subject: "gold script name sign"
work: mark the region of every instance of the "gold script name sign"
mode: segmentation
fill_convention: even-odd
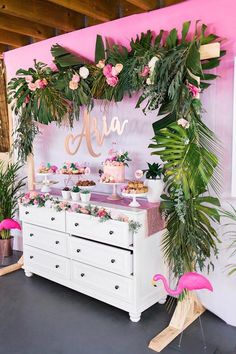
[[[127,124],[129,120],[126,120],[121,123],[118,117],[113,117],[109,126],[105,114],[102,118],[102,125],[99,129],[98,120],[96,117],[91,117],[87,110],[85,110],[82,119],[82,126],[80,134],[74,135],[71,133],[66,136],[65,141],[65,148],[66,152],[70,155],[75,155],[78,151],[80,147],[83,140],[85,140],[88,150],[91,156],[96,157],[100,156],[102,154],[95,151],[92,142],[92,137],[94,136],[97,145],[102,146],[104,139],[112,133],[116,133],[118,135],[122,135]]]

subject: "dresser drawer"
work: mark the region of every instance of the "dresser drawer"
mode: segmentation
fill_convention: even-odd
[[[133,239],[132,234],[129,230],[129,226],[128,223],[113,220],[109,220],[104,222],[100,222],[99,218],[91,216],[76,213],[68,212],[67,217],[66,232],[76,235],[92,239],[98,241],[122,247],[128,247],[133,244]]]
[[[69,239],[70,258],[79,261],[101,268],[123,275],[129,275],[133,272],[132,265],[132,254],[130,251],[121,249],[114,247],[96,243],[97,242],[90,241],[77,237],[71,236]]]
[[[20,208],[20,219],[24,222],[47,227],[56,230],[60,231],[65,232],[65,213],[64,211],[58,212],[52,210],[48,208],[42,207],[43,208],[37,207],[25,207],[21,205]]]
[[[106,293],[115,297],[120,298],[128,302],[132,301],[131,300],[132,292],[132,279],[125,278],[121,276],[90,266],[74,261],[72,261],[72,281],[80,285]]]
[[[23,238],[24,244],[43,249],[44,250],[52,252],[56,254],[61,255],[66,257],[68,256],[67,247],[68,235],[60,232],[51,230],[46,228],[41,228],[41,227],[25,223],[23,225]]]
[[[45,272],[48,274],[53,274],[58,277],[65,279],[70,279],[70,266],[69,259],[49,253],[49,252],[44,251],[25,245],[24,248],[24,262],[25,268],[37,274],[37,271],[41,272]]]

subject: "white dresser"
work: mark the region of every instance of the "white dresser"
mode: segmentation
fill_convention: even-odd
[[[113,220],[100,222],[97,217],[65,211],[57,212],[48,208],[28,207],[20,206],[20,218],[23,223],[23,237],[24,267],[26,276],[36,274],[107,303],[128,312],[131,320],[135,322],[139,321],[142,312],[157,302],[164,303],[166,298],[165,292],[161,285],[153,287],[152,278],[155,273],[161,273],[166,275],[166,268],[163,262],[160,246],[163,230],[147,238],[147,210],[134,209],[106,204],[101,204],[108,209],[127,215],[131,219],[139,222],[143,225],[134,235],[129,230],[129,223]]]

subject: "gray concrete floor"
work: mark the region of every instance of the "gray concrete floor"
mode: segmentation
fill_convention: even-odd
[[[166,311],[166,306],[157,304],[143,313],[141,321],[137,323],[130,322],[127,313],[37,276],[26,278],[21,270],[0,278],[0,354],[141,354],[150,354],[155,353],[147,347],[149,340],[168,325],[171,315]],[[203,350],[199,322],[197,321],[184,332],[181,352],[177,348],[177,341],[161,352],[165,354],[174,354],[178,352],[189,354],[213,353],[218,354],[236,354],[236,328],[229,326],[211,313],[207,312],[201,317],[208,345],[208,351]],[[19,254],[15,253],[14,257],[19,259]]]

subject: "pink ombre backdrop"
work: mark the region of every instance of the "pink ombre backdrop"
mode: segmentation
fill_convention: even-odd
[[[7,69],[8,78],[13,77],[18,68],[28,68],[33,62],[33,58],[52,65],[52,58],[50,54],[50,49],[53,44],[57,43],[93,61],[96,35],[100,34],[112,39],[117,43],[128,45],[130,39],[143,31],[150,29],[157,32],[161,29],[169,30],[174,27],[180,29],[183,22],[189,20],[200,20],[209,25],[210,30],[224,38],[223,48],[227,50],[227,54],[224,58],[220,67],[216,69],[215,73],[221,76],[202,96],[205,110],[204,119],[222,141],[224,196],[229,198],[231,187],[232,127],[233,123],[233,77],[234,73],[233,60],[236,53],[236,22],[235,18],[236,6],[235,0],[188,0],[183,3],[147,13],[127,17],[111,22],[80,30],[37,43],[5,53],[5,61]],[[126,98],[122,103],[111,105],[105,109],[108,120],[117,115],[121,120],[128,119],[130,124],[122,137],[118,139],[114,136],[110,136],[105,143],[100,157],[96,159],[89,157],[84,143],[77,156],[72,158],[66,154],[63,148],[63,141],[67,132],[65,128],[59,130],[54,126],[43,128],[43,135],[36,140],[35,151],[36,164],[45,161],[61,164],[65,160],[89,161],[91,167],[98,168],[100,163],[105,157],[112,141],[117,140],[118,146],[129,150],[133,160],[133,167],[128,171],[131,177],[135,168],[144,168],[144,162],[150,159],[150,151],[146,148],[152,136],[151,122],[155,120],[155,114],[145,117],[140,110],[134,109],[135,99]],[[214,273],[210,276],[215,292],[211,294],[200,292],[205,306],[231,324],[236,325],[236,312],[235,301],[236,285],[234,277],[228,277],[224,267],[233,260],[229,258],[229,252],[226,247],[227,242],[221,245],[219,261],[215,261],[216,268]],[[102,117],[102,108],[97,104],[92,115]],[[80,126],[75,126],[77,132]]]

